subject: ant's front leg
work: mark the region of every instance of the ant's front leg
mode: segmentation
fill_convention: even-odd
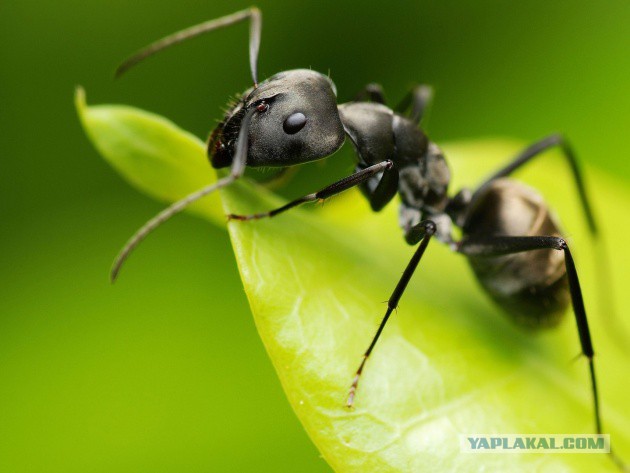
[[[399,175],[398,169],[392,167],[383,171],[382,173],[371,177],[359,185],[359,189],[368,200],[373,211],[378,212],[384,208],[393,198],[398,191]],[[357,170],[359,171],[366,168],[366,164],[359,163]]]
[[[244,221],[272,217],[304,203],[322,200],[333,196],[367,181],[371,178],[377,175],[393,168],[393,164],[391,160],[387,160],[371,166],[340,180],[324,188],[317,192],[309,194],[294,200],[283,206],[266,212],[248,215],[241,215],[229,214],[227,219]]]

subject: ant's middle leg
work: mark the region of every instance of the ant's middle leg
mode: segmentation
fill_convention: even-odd
[[[430,85],[422,84],[413,87],[406,95],[396,107],[395,110],[397,113],[404,114],[411,108],[409,115],[409,118],[417,125],[419,125],[424,115],[426,110],[431,104],[433,96],[433,89]]]
[[[376,83],[369,83],[355,95],[354,100],[356,102],[363,102],[368,101],[386,105],[386,101],[383,88],[380,84]]]
[[[272,217],[304,203],[317,201],[326,199],[365,182],[371,178],[379,174],[387,171],[393,169],[393,164],[391,160],[387,160],[377,164],[367,167],[324,188],[317,192],[309,194],[294,200],[278,208],[266,212],[247,215],[241,215],[229,214],[227,219],[244,221]]]
[[[409,113],[409,118],[418,125],[421,121],[427,108],[431,104],[433,96],[433,90],[431,86],[424,84],[415,86],[406,94],[398,105],[394,109],[397,113],[404,114]],[[376,83],[369,83],[354,98],[355,102],[369,101],[385,105],[387,104],[382,86]]]
[[[427,247],[431,238],[436,232],[436,224],[430,220],[424,220],[419,223],[410,229],[410,233],[413,233],[413,237],[407,239],[414,244],[421,242],[408,264],[387,303],[387,310],[369,346],[364,354],[361,362],[351,385],[345,407],[352,408],[360,377],[368,358],[373,350],[391,314],[397,307],[399,302]]]

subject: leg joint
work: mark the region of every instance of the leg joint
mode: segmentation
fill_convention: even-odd
[[[430,235],[434,235],[437,231],[437,227],[435,223],[431,220],[427,220],[424,222],[425,232],[426,234]]]
[[[557,132],[552,134],[547,137],[545,141],[551,145],[559,145],[565,143],[566,140],[564,135],[561,133]]]
[[[557,237],[559,238],[556,239],[557,249],[560,250],[566,250],[568,249],[568,245],[566,241],[562,238]]]
[[[408,230],[405,235],[405,239],[408,244],[413,245],[417,244],[419,241],[427,235],[432,236],[437,232],[437,227],[435,223],[431,220],[423,220]]]

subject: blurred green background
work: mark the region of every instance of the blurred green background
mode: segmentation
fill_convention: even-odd
[[[145,243],[114,288],[106,277],[114,253],[138,226],[162,207],[129,188],[96,154],[81,131],[71,102],[75,84],[85,85],[90,103],[128,103],[160,113],[205,139],[229,97],[249,86],[246,27],[241,25],[167,52],[118,82],[111,81],[113,68],[128,54],[163,34],[249,6],[248,2],[113,0],[37,2],[26,0],[0,4],[0,147],[2,210],[0,297],[0,472],[330,471],[290,410],[252,322],[226,232],[191,217],[176,218]],[[630,4],[627,0],[585,1],[439,1],[409,2],[343,1],[294,2],[258,1],[264,16],[260,64],[261,78],[287,68],[308,67],[331,74],[343,103],[368,81],[382,82],[391,101],[397,101],[414,81],[434,84],[437,94],[427,128],[436,141],[503,135],[531,141],[553,131],[566,131],[583,161],[630,180],[630,34]],[[352,167],[347,149],[324,165],[312,165],[300,172],[287,192],[326,181]]]

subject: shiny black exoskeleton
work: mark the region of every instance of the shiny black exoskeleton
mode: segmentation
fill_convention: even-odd
[[[426,233],[426,226],[431,222],[438,239],[466,255],[484,288],[519,323],[533,327],[554,325],[569,303],[568,283],[562,254],[550,248],[535,252],[498,256],[473,254],[471,240],[490,235],[517,236],[560,236],[559,230],[542,199],[535,191],[501,176],[495,177],[473,199],[471,191],[462,190],[452,198],[448,195],[450,172],[442,152],[418,126],[431,95],[431,89],[425,85],[414,88],[396,112],[385,105],[381,88],[373,83],[360,93],[357,101],[336,105],[335,85],[328,77],[312,70],[292,70],[277,74],[246,91],[211,135],[207,151],[214,168],[232,167],[244,116],[251,110],[246,166],[289,166],[328,157],[339,149],[347,138],[353,143],[357,159],[357,179],[332,186],[311,196],[311,201],[346,190],[349,184],[359,186],[374,211],[382,210],[398,193],[400,200],[399,222],[408,243],[415,245]],[[563,144],[561,137],[553,136],[526,151],[527,160],[553,145]],[[455,243],[451,235],[452,225],[463,227],[463,242]],[[231,218],[247,220],[277,215],[279,210],[265,213]],[[288,133],[286,123],[300,117],[299,126]],[[402,114],[405,108],[411,108],[410,114]],[[295,200],[294,205],[307,201],[303,199]],[[584,199],[588,216],[590,211]]]
[[[570,165],[587,221],[593,234],[597,231],[578,164],[566,140],[561,135],[552,135],[528,147],[474,190],[463,189],[449,194],[450,171],[442,152],[419,127],[424,111],[431,99],[431,89],[426,86],[415,87],[394,110],[386,105],[381,87],[369,84],[353,102],[337,105],[335,86],[329,77],[311,70],[301,69],[281,72],[258,84],[256,69],[261,27],[261,14],[255,7],[180,32],[157,42],[128,59],[119,69],[121,73],[154,53],[191,37],[245,20],[250,20],[250,65],[254,86],[245,91],[211,135],[208,144],[208,155],[214,168],[231,168],[227,176],[173,204],[139,230],[120,253],[111,272],[114,279],[131,250],[153,229],[192,202],[239,179],[247,167],[287,167],[332,156],[348,138],[356,151],[356,172],[320,190],[294,200],[279,208],[253,215],[230,215],[230,219],[243,221],[275,216],[303,203],[324,199],[358,185],[375,212],[381,210],[398,194],[400,201],[399,222],[406,241],[417,248],[389,300],[384,318],[364,355],[350,388],[347,407],[353,406],[360,375],[390,316],[400,299],[433,236],[466,257],[483,288],[518,323],[533,328],[554,325],[571,302],[576,320],[582,353],[588,358],[596,432],[602,432],[593,358],[594,353],[576,268],[569,248],[544,201],[537,192],[509,178],[511,173],[552,147],[559,147]],[[462,228],[462,238],[457,242],[452,235],[453,225]]]

